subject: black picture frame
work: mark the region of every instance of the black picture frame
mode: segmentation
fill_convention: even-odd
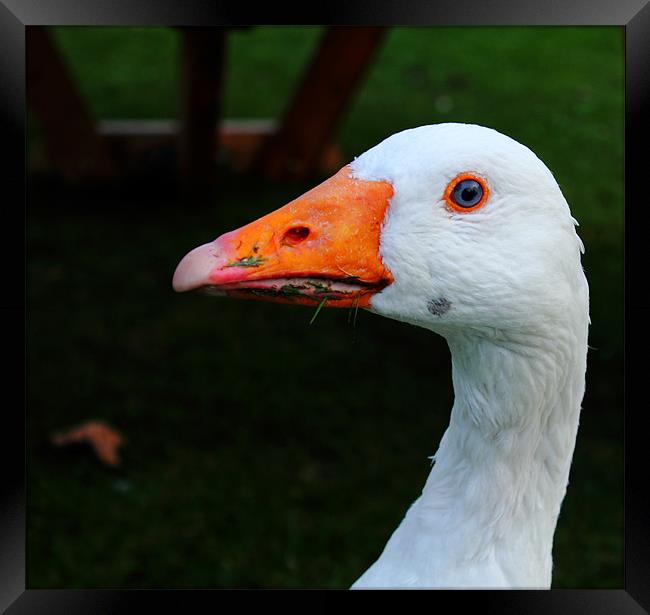
[[[240,4],[199,0],[162,0],[151,2],[84,0],[0,0],[0,108],[3,191],[2,241],[3,282],[0,309],[6,367],[0,371],[4,395],[2,502],[0,509],[0,609],[9,613],[109,613],[162,606],[187,610],[216,594],[205,590],[25,590],[25,582],[25,338],[25,96],[25,26],[36,25],[239,25],[248,23],[279,24],[416,25],[617,25],[625,28],[626,201],[630,204],[626,212],[626,358],[648,349],[647,321],[650,317],[650,302],[644,295],[647,280],[644,233],[648,197],[643,188],[647,185],[643,154],[650,137],[647,118],[650,99],[650,7],[647,0],[584,0],[560,3],[502,0],[483,2],[453,0],[425,3],[414,0],[395,2],[330,2],[326,6],[312,7],[310,15],[297,12],[295,7],[273,5],[255,12]],[[644,443],[643,415],[647,409],[643,354],[625,362],[625,519],[625,587],[619,590],[564,590],[496,592],[441,592],[427,599],[450,601],[457,610],[477,606],[505,613],[645,613],[650,609],[650,504]],[[365,600],[365,593],[354,593],[355,600]]]

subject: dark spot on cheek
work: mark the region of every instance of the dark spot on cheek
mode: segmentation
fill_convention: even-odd
[[[430,313],[436,316],[441,316],[448,312],[452,305],[450,301],[443,297],[439,297],[441,298],[432,299],[427,302],[427,308]]]

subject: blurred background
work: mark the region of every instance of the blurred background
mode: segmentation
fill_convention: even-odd
[[[272,28],[204,29],[81,27],[28,29],[27,380],[28,476],[27,587],[348,587],[376,558],[425,482],[432,456],[447,425],[453,398],[448,348],[442,337],[361,311],[353,325],[346,310],[323,310],[311,327],[312,308],[173,294],[170,276],[186,251],[285,204],[390,134],[409,127],[448,121],[476,123],[497,129],[530,147],[552,170],[570,204],[587,250],[582,260],[591,289],[591,326],[587,386],[571,477],[554,540],[554,588],[611,588],[623,586],[623,28]],[[98,420],[120,434],[119,462],[102,459],[86,444],[57,446],[52,435]]]

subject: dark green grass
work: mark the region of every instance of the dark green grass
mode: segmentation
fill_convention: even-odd
[[[315,309],[172,294],[169,279],[178,260],[187,250],[282,204],[309,185],[272,186],[223,175],[218,204],[187,213],[166,202],[156,209],[136,201],[113,202],[99,194],[72,201],[33,191],[28,214],[28,587],[348,587],[378,555],[388,537],[421,490],[453,401],[448,351],[443,340],[428,332],[361,312],[353,329],[346,310],[323,310],[309,327]],[[570,483],[556,533],[554,587],[619,587],[623,586],[622,309],[622,32],[613,28],[437,29],[393,29],[338,133],[348,158],[398,129],[438,121],[466,121],[490,125],[529,145],[553,169],[578,220],[587,249],[584,261],[592,292],[592,325],[587,392]],[[175,34],[169,30],[67,28],[56,33],[95,112],[102,117],[164,117],[175,113]],[[263,28],[231,35],[226,112],[230,117],[263,117],[278,114],[320,30]],[[106,420],[126,435],[122,470],[107,470],[84,449],[60,451],[48,444],[49,433],[91,418]]]

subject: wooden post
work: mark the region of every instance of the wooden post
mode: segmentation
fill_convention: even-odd
[[[266,177],[275,179],[290,177],[302,179],[315,172],[324,149],[331,140],[336,124],[349,104],[355,89],[367,68],[385,33],[385,29],[381,27],[332,27],[327,30],[303,77],[302,83],[288,106],[277,134],[263,148],[256,164]]]
[[[95,130],[95,122],[82,97],[78,92],[61,56],[46,29],[39,26],[27,26],[26,31],[26,85],[27,101],[37,120],[42,134],[46,152],[53,165],[67,181],[107,180],[114,177],[115,169],[104,143]]]
[[[208,196],[214,186],[215,172],[216,141],[215,137],[221,109],[221,94],[225,51],[226,29],[209,27],[188,27],[181,29],[182,42],[181,115],[181,126],[179,138],[180,173],[187,197],[194,199],[201,199]]]

